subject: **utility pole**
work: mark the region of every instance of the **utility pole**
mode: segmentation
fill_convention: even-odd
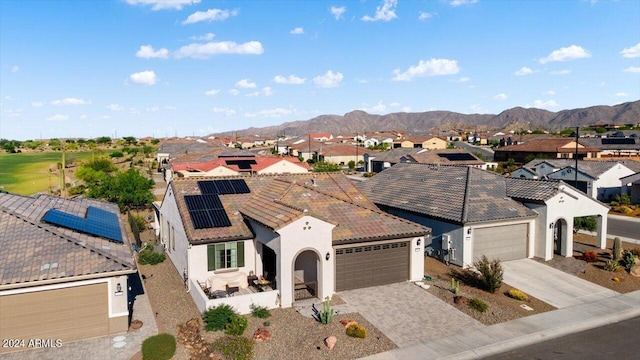
[[[574,183],[576,188],[578,188],[577,180],[578,178],[578,149],[579,131],[579,127],[576,127],[576,136],[575,143],[576,141],[575,153],[574,158],[575,156],[575,175],[574,179],[575,183]]]

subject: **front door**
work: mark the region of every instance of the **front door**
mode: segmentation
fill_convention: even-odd
[[[563,229],[562,222],[563,221],[559,220],[555,223],[554,228],[554,254],[556,254],[561,255],[562,251],[562,247]]]

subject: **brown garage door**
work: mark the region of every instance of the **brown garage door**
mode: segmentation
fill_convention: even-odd
[[[106,283],[76,287],[4,296],[0,296],[0,338],[7,339],[61,339],[63,342],[109,334],[108,307],[108,292]]]
[[[409,268],[410,264],[409,249],[409,242],[396,242],[354,247],[348,248],[336,249],[336,291],[340,291],[405,281],[409,279]]]
[[[516,225],[499,226],[474,230],[473,245],[474,261],[478,260],[482,255],[486,255],[489,260],[497,259],[504,261],[527,258],[527,244],[528,228],[527,224],[514,224]]]

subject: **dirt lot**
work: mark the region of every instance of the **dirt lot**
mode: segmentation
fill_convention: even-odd
[[[530,296],[528,300],[523,302],[515,300],[505,295],[512,287],[505,284],[494,294],[484,291],[474,286],[470,278],[472,277],[470,272],[454,265],[446,265],[438,260],[430,257],[425,257],[425,274],[432,276],[432,281],[426,281],[426,283],[431,285],[428,291],[442,300],[456,307],[456,308],[486,325],[496,324],[515,319],[557,309],[548,304]],[[483,313],[474,310],[467,305],[458,305],[454,303],[454,295],[450,290],[452,277],[460,279],[460,295],[469,298],[476,297],[482,299],[488,306],[488,310]],[[525,310],[520,305],[525,304],[532,308],[532,311]]]

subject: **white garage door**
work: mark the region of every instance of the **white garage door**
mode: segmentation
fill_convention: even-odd
[[[528,224],[517,224],[513,225],[499,226],[487,228],[474,229],[473,246],[473,261],[480,259],[482,255],[486,255],[489,260],[498,259],[502,261],[521,259],[527,257],[527,250]]]

